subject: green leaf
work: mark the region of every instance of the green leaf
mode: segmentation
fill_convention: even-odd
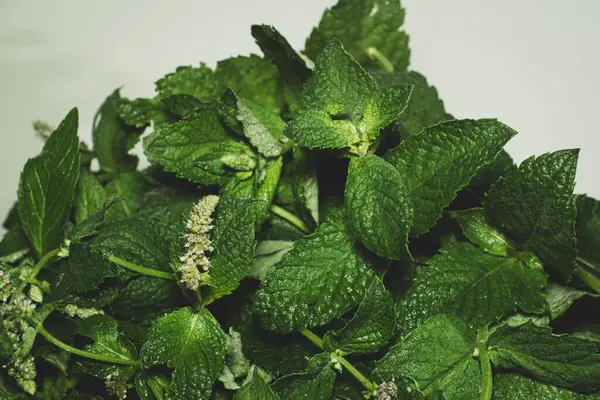
[[[547,153],[537,158],[532,157],[524,161],[517,170],[512,170],[498,181],[491,189],[485,201],[485,210],[495,224],[501,228],[522,247],[535,253],[541,259],[545,266],[553,269],[567,282],[573,271],[575,260],[577,254],[575,228],[577,213],[573,191],[578,155],[578,150],[562,150],[552,153]]]
[[[23,230],[30,241],[38,257],[42,257],[49,251],[57,247],[62,242],[64,225],[69,218],[79,172],[80,157],[78,149],[78,139],[77,135],[78,113],[77,109],[73,109],[65,118],[47,140],[40,155],[29,160],[26,164],[21,175],[19,186],[19,197],[18,208]]]
[[[511,247],[506,236],[494,228],[490,223],[482,208],[453,212],[452,216],[456,219],[462,230],[464,235],[472,242],[477,245],[483,250],[493,255],[506,257]]]
[[[350,162],[345,192],[345,201],[350,223],[365,246],[379,256],[391,259],[409,258],[408,237],[412,219],[412,209],[406,198],[406,191],[402,183],[404,179],[392,165],[375,155],[368,155],[362,158],[353,158]]]
[[[414,209],[414,217],[411,235],[419,235],[428,231],[442,215],[442,210],[455,198],[457,191],[466,186],[479,168],[493,161],[500,150],[517,132],[496,120],[483,119],[481,120],[461,120],[442,123],[428,128],[421,134],[407,138],[396,148],[388,152],[384,158],[396,168],[402,178],[400,182],[404,188],[406,198]]]
[[[555,319],[567,311],[575,301],[585,296],[599,297],[596,295],[590,294],[590,293],[554,283],[549,283],[547,288],[546,299],[552,319]]]
[[[154,119],[154,115],[157,111],[157,106],[152,99],[147,99],[141,98],[132,100],[125,98],[119,98],[115,100],[116,111],[118,115],[127,125],[140,128],[145,128]]]
[[[277,66],[279,73],[289,87],[292,92],[294,103],[299,103],[299,97],[304,83],[311,75],[311,70],[307,67],[305,62],[301,56],[296,52],[288,42],[273,26],[263,25],[253,25],[251,28],[252,35],[263,52],[266,58],[270,60]]]
[[[167,171],[175,173],[178,177],[185,178],[195,182],[204,183],[220,183],[214,181],[214,175],[208,174],[202,165],[198,165],[197,161],[214,150],[218,146],[226,142],[236,141],[235,137],[221,124],[217,103],[207,103],[179,122],[158,129],[144,139],[144,151],[150,162],[160,165]]]
[[[103,187],[94,175],[86,171],[82,171],[78,179],[74,201],[75,215],[75,220],[76,224],[80,224],[92,215],[102,210],[106,199],[106,194]]]
[[[387,382],[391,381],[400,382],[406,380],[410,386],[422,393],[429,398],[441,392],[440,398],[451,400],[458,400],[479,399],[482,382],[479,364],[473,356],[476,347],[475,336],[469,326],[457,317],[451,315],[441,314],[430,318],[399,343],[390,349],[387,355],[378,361],[372,375],[376,382]]]
[[[292,189],[297,208],[299,208],[302,214],[307,216],[315,225],[319,225],[319,186],[317,172],[316,160],[314,156],[306,151],[296,147],[293,152],[294,158],[293,165],[291,173],[292,177]]]
[[[223,102],[234,109],[237,121],[242,125],[242,133],[248,140],[260,153],[266,157],[278,157],[282,152],[282,147],[280,139],[283,138],[281,134],[285,124],[277,112],[271,111],[238,96],[232,90],[228,90],[222,95]]]
[[[494,377],[494,383],[493,400],[537,399],[552,400],[586,400],[599,399],[598,395],[586,395],[580,394],[554,386],[544,384],[520,375],[514,374],[502,374]]]
[[[144,366],[148,367],[159,364],[165,364],[174,369],[172,386],[178,398],[185,399],[209,399],[213,383],[219,376],[223,367],[226,348],[225,335],[218,323],[207,309],[202,309],[196,313],[189,308],[182,308],[159,319],[155,322],[149,333],[148,338],[141,351],[141,359]]]
[[[530,322],[517,327],[502,325],[491,334],[488,340],[489,351],[490,357],[495,365],[504,368],[516,368],[527,373],[540,381],[580,392],[592,392],[600,389],[600,342],[581,339],[567,335],[554,335],[550,328],[536,326]]]
[[[323,339],[326,349],[331,351],[340,350],[346,354],[355,353],[366,353],[375,352],[385,346],[394,333],[396,326],[394,303],[390,295],[379,278],[373,278],[372,282],[352,319],[340,330],[326,333]]]
[[[265,328],[279,332],[290,332],[306,328],[325,324],[338,317],[359,303],[362,299],[369,282],[374,277],[367,264],[357,252],[355,239],[348,230],[342,213],[335,213],[311,235],[305,237],[297,242],[292,250],[285,254],[281,261],[269,270],[260,290],[256,295],[255,308],[259,314]]]
[[[202,107],[204,103],[195,97],[185,94],[175,94],[162,99],[161,103],[165,108],[169,112],[180,117],[184,117],[190,114],[197,109]]]
[[[92,134],[94,152],[102,170],[111,173],[133,170],[137,167],[138,158],[128,153],[135,145],[139,141],[139,137],[143,130],[126,124],[119,116],[116,103],[120,98],[119,89],[117,89],[107,98],[96,114],[94,120]]]
[[[397,123],[401,126],[403,137],[410,136],[420,133],[426,128],[437,124],[441,122],[453,119],[445,110],[443,101],[439,98],[438,93],[435,87],[429,85],[425,77],[419,73],[414,71],[397,71],[391,72],[379,70],[368,71],[379,84],[383,88],[399,84],[408,84],[413,85],[413,90],[407,106],[403,113],[399,116]]]
[[[143,319],[150,314],[154,314],[160,311],[171,308],[182,303],[179,286],[175,283],[167,280],[146,276],[140,276],[139,278],[131,280],[121,289],[118,296],[112,305],[113,311],[121,317],[129,319]]]
[[[203,176],[199,179],[207,183],[224,184],[228,182],[239,171],[253,171],[257,164],[257,158],[250,146],[243,142],[239,141],[225,141],[213,148],[210,152],[206,153],[195,161],[194,166],[203,172],[198,174]]]
[[[406,85],[395,85],[382,90],[370,75],[345,51],[339,41],[333,40],[318,57],[313,75],[304,87],[303,96],[303,106],[299,114],[285,126],[284,134],[301,146],[311,148],[327,148],[340,149],[350,147],[352,152],[359,154],[365,154],[369,146],[378,138],[380,129],[386,126],[398,117],[406,107],[413,87]]]
[[[140,208],[142,200],[145,194],[150,188],[150,184],[143,174],[136,171],[121,173],[117,178],[106,185],[105,190],[107,195],[114,195],[119,201],[115,202],[107,212],[107,220],[114,221],[126,219],[136,214]]]
[[[77,324],[78,333],[90,338],[94,341],[92,344],[85,346],[84,350],[93,353],[129,361],[137,360],[137,352],[134,346],[126,336],[119,332],[117,325],[114,319],[106,315],[98,314],[78,321]],[[78,363],[84,372],[99,378],[105,379],[109,376],[116,378],[128,379],[135,373],[135,367],[131,366],[115,365],[99,361],[94,361],[87,359],[80,359]]]
[[[291,400],[302,400],[306,399],[317,400],[327,400],[331,399],[336,377],[336,373],[332,366],[329,354],[319,354],[310,360],[307,370],[301,373],[292,374],[276,382],[273,387],[282,399]]]
[[[493,256],[468,243],[454,243],[442,248],[439,254],[429,260],[427,267],[418,268],[410,290],[398,306],[400,324],[404,335],[409,332],[431,316],[440,313],[455,313],[477,328],[484,326],[518,310],[533,313],[543,313],[548,309],[542,292],[546,285],[546,276],[541,265],[529,266],[516,259]]]
[[[248,376],[247,382],[237,391],[233,399],[234,400],[278,400],[279,398],[271,389],[266,381],[260,375],[255,368],[252,368]]]
[[[577,204],[578,214],[576,224],[576,234],[577,240],[578,258],[588,263],[596,266],[600,266],[600,250],[598,247],[598,239],[600,236],[600,209],[598,200],[592,198],[584,195],[577,196]]]
[[[475,197],[479,200],[482,200],[485,194],[489,191],[490,187],[498,181],[501,176],[507,175],[509,171],[517,168],[512,158],[505,150],[501,150],[496,157],[494,161],[480,168],[465,190],[471,195]]]
[[[224,197],[220,199],[217,207],[215,225],[212,243],[213,249],[211,253],[210,282],[210,293],[206,300],[208,302],[215,300],[232,292],[238,287],[240,282],[249,273],[254,257],[255,241],[254,222],[252,214],[253,201],[249,199]]]
[[[256,248],[253,264],[247,276],[262,280],[263,280],[267,272],[271,267],[279,262],[285,253],[286,253],[293,248],[294,242],[286,240],[266,240],[259,243]]]
[[[375,0],[339,0],[335,6],[325,11],[319,24],[311,33],[305,44],[305,53],[314,60],[332,39],[337,38],[347,47],[349,53],[365,66],[388,69],[405,70],[409,64],[410,52],[408,45],[408,35],[398,29],[403,25],[405,12],[397,1]],[[375,52],[379,53],[386,61],[377,60]]]

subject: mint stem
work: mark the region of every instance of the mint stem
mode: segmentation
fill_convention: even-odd
[[[154,277],[163,279],[176,281],[177,280],[174,274],[164,271],[157,270],[140,266],[131,262],[122,259],[112,255],[108,257],[108,260],[122,267],[140,274]]]
[[[588,270],[587,267],[594,268],[593,264],[590,263],[583,259],[577,258],[577,260],[579,263],[575,271],[575,275],[584,282],[591,288],[600,294],[600,279]]]
[[[125,365],[134,366],[138,366],[139,362],[135,360],[125,359],[116,358],[112,357],[81,350],[71,346],[61,341],[54,336],[49,332],[40,324],[36,329],[43,337],[51,343],[64,350],[73,354],[83,357],[99,361],[108,362],[108,363]]]
[[[346,359],[342,355],[334,353],[330,354],[334,358],[345,368],[367,389],[369,393],[373,393],[378,387],[375,383],[372,382],[359,371]],[[301,330],[301,334],[322,350],[324,350],[323,341],[320,337],[316,335],[308,329]]]
[[[53,258],[60,252],[60,247],[49,252],[42,257],[35,266],[31,272],[27,280],[21,283],[21,284],[14,293],[13,296],[14,296],[22,292],[28,284],[34,282],[36,278],[39,273],[50,261]]]
[[[492,368],[491,361],[487,349],[487,339],[488,333],[486,328],[484,332],[479,332],[477,336],[477,349],[483,382],[480,400],[491,400],[492,398],[493,381]]]
[[[386,56],[381,53],[377,48],[373,47],[369,47],[368,49],[367,47],[367,55],[373,60],[377,61],[383,69],[384,69],[389,72],[393,72],[394,71],[394,67],[393,65]]]
[[[311,233],[308,227],[300,218],[279,206],[275,205],[271,205],[270,211],[274,214],[280,217],[289,222],[305,233]]]

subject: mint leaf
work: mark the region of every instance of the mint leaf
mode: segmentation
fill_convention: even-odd
[[[564,389],[548,385],[542,383],[517,374],[502,374],[494,378],[494,390],[492,400],[499,400],[530,399],[559,400],[582,400],[599,398],[597,396],[580,394]]]
[[[493,332],[488,340],[491,358],[495,365],[507,368],[517,368],[544,382],[580,392],[593,392],[600,389],[600,343],[588,340],[576,338],[568,335],[554,335],[550,328],[536,326],[530,322],[517,327],[503,325]]]
[[[530,158],[524,161],[517,170],[512,170],[495,184],[490,191],[485,202],[485,210],[495,224],[500,227],[524,249],[530,250],[540,257],[545,266],[554,269],[566,282],[572,274],[577,251],[576,246],[575,225],[577,213],[573,192],[578,154],[578,150],[562,150],[552,153],[548,153],[536,158]]]
[[[77,132],[78,118],[78,110],[73,108],[47,140],[41,153],[27,162],[21,174],[18,194],[19,198],[18,205],[19,214],[24,233],[32,244],[38,258],[55,248],[62,242],[64,225],[69,217],[79,172],[80,157]]]
[[[150,330],[148,337],[141,350],[141,360],[144,366],[148,367],[159,364],[165,364],[174,369],[172,385],[176,395],[182,399],[209,399],[213,383],[218,377],[222,369],[225,356],[225,334],[209,311],[205,309],[195,312],[186,307],[173,312],[157,320]]]
[[[136,169],[138,158],[128,153],[139,140],[139,136],[143,130],[126,124],[119,116],[116,103],[120,98],[119,89],[117,89],[107,98],[96,114],[94,119],[92,135],[94,152],[100,164],[101,169],[107,172],[120,172]]]
[[[311,148],[327,148],[340,149],[350,147],[352,152],[359,154],[365,154],[368,147],[378,138],[380,129],[388,125],[400,115],[408,102],[412,89],[410,85],[396,85],[382,90],[370,75],[345,51],[339,41],[333,39],[317,58],[314,73],[305,86],[303,93],[303,105],[298,115],[285,126],[284,134],[301,146]]]
[[[286,240],[266,240],[259,243],[256,248],[254,261],[248,276],[259,280],[263,280],[267,272],[271,267],[279,262],[285,253],[286,253],[293,248],[294,242]]]
[[[600,250],[597,245],[597,238],[600,237],[600,209],[598,200],[592,198],[584,195],[577,196],[577,206],[578,212],[576,224],[576,234],[577,240],[578,258],[583,261],[596,266],[600,266]]]
[[[253,262],[255,245],[254,222],[252,211],[253,203],[252,199],[236,198],[231,198],[224,196],[219,201],[216,212],[216,218],[212,245],[210,275],[210,294],[205,301],[210,302],[230,293],[238,287],[240,282],[249,272]]]
[[[350,222],[358,236],[366,247],[380,256],[392,259],[397,259],[410,256],[408,248],[408,236],[412,219],[412,208],[405,199],[406,191],[402,184],[403,178],[393,166],[376,155],[368,155],[362,158],[353,158],[350,162],[345,192],[345,203]]]
[[[147,99],[141,98],[132,100],[125,98],[117,98],[115,102],[116,111],[118,115],[127,125],[140,128],[144,128],[149,125],[153,119],[158,107],[152,99]]]
[[[261,376],[256,369],[252,368],[248,376],[248,380],[236,393],[233,399],[236,400],[278,400],[279,398],[271,389],[265,380]]]
[[[419,73],[414,71],[397,71],[391,72],[379,70],[368,71],[381,87],[387,87],[399,84],[405,84],[413,85],[413,90],[407,106],[396,122],[401,126],[401,134],[405,137],[420,133],[426,128],[432,126],[441,122],[453,119],[445,110],[443,101],[439,97],[436,88],[429,85],[425,77]]]
[[[197,176],[201,176],[200,180],[221,185],[227,183],[239,171],[250,171],[254,170],[257,164],[257,158],[253,151],[246,143],[239,141],[224,141],[215,147],[209,152],[200,157],[195,161],[194,166],[203,172]]]
[[[443,398],[449,400],[478,399],[482,381],[479,364],[473,356],[476,347],[474,335],[468,325],[456,317],[451,315],[440,314],[430,318],[399,343],[390,349],[387,355],[378,361],[372,375],[377,382],[393,381],[398,382],[406,381],[414,389],[429,397],[441,392]]]
[[[239,97],[232,90],[227,90],[222,97],[224,102],[235,110],[236,118],[242,126],[242,130],[243,134],[258,151],[260,153],[266,157],[276,157],[280,155],[282,151],[282,146],[280,140],[282,138],[281,133],[285,125],[278,112],[274,112]]]
[[[505,235],[497,230],[491,225],[482,208],[473,209],[456,212],[452,214],[460,226],[465,236],[472,242],[477,245],[483,250],[493,255],[502,256],[507,256],[508,252],[511,247]]]
[[[516,259],[493,256],[468,243],[454,243],[442,248],[439,254],[429,260],[427,267],[418,268],[412,285],[406,296],[398,306],[400,324],[404,335],[434,314],[452,312],[462,317],[469,323],[477,328],[484,326],[519,309],[530,313],[543,313],[547,307],[542,291],[546,285],[546,276],[541,266],[528,266]]]
[[[563,286],[555,283],[550,283],[547,288],[546,295],[546,300],[548,304],[551,317],[555,319],[567,311],[575,301],[585,296],[595,296],[587,292],[575,289],[567,286]]]
[[[146,276],[140,276],[127,282],[119,292],[118,296],[112,304],[115,313],[124,318],[139,320],[150,315],[176,306],[181,304],[183,300],[180,294],[180,290],[177,284],[167,280]]]
[[[292,374],[277,381],[273,386],[282,399],[299,400],[307,399],[322,400],[328,400],[331,398],[335,382],[336,373],[331,364],[330,356],[327,354],[320,354],[309,360],[309,364],[306,370],[300,373]]]
[[[325,324],[357,305],[360,301],[373,275],[367,264],[357,252],[355,239],[347,229],[343,214],[337,211],[311,235],[305,237],[297,242],[292,250],[285,254],[281,261],[269,270],[255,299],[255,309],[261,317],[263,325],[268,329],[280,332],[288,332]]]
[[[88,337],[94,341],[92,344],[85,346],[84,350],[95,354],[99,354],[123,360],[132,361],[137,359],[137,352],[135,347],[126,336],[119,332],[117,325],[114,319],[106,315],[98,314],[78,321],[77,326],[78,333]],[[99,378],[104,379],[108,377],[127,379],[133,375],[135,371],[135,367],[131,366],[115,365],[99,361],[92,361],[88,359],[80,359],[78,363],[84,372]]]
[[[411,235],[419,235],[428,231],[442,215],[442,211],[455,197],[457,191],[466,186],[479,168],[493,161],[500,150],[517,132],[497,121],[490,119],[465,120],[446,122],[428,128],[421,134],[407,138],[395,149],[388,152],[384,158],[397,169],[402,179],[400,183],[404,186],[405,197],[414,209],[414,215]]]
[[[392,298],[385,288],[382,281],[378,278],[373,278],[371,285],[367,288],[365,296],[359,305],[354,317],[340,330],[327,333],[323,338],[326,348],[331,351],[340,350],[346,354],[355,353],[368,353],[377,351],[385,345],[395,332],[396,325],[394,304]]]
[[[221,123],[217,103],[208,103],[179,122],[164,127],[155,131],[144,139],[144,151],[150,162],[160,165],[167,171],[175,173],[177,176],[201,183],[215,183],[212,175],[208,175],[204,169],[196,163],[199,159],[213,150],[224,142],[236,140],[234,136],[225,129]]]
[[[131,217],[137,213],[141,205],[144,195],[151,188],[150,184],[146,178],[142,173],[135,171],[122,173],[115,179],[108,183],[105,188],[106,194],[116,196],[116,201],[107,212],[107,219],[113,221],[122,220]]]
[[[306,151],[299,148],[295,148],[293,153],[294,161],[291,173],[292,177],[292,190],[296,205],[302,214],[307,215],[307,218],[317,225],[319,224],[319,187],[316,163],[316,158]]]
[[[305,53],[312,59],[316,58],[332,39],[337,38],[348,48],[348,52],[354,56],[362,65],[373,67],[382,67],[389,70],[393,69],[402,70],[406,69],[409,63],[410,53],[408,46],[408,35],[399,29],[404,21],[404,10],[398,2],[381,0],[339,0],[335,6],[325,11],[319,24],[311,33],[305,44]]]
[[[106,199],[106,194],[103,187],[95,176],[89,172],[85,171],[82,171],[79,176],[76,188],[74,201],[75,215],[75,221],[78,225],[94,214],[102,210]]]

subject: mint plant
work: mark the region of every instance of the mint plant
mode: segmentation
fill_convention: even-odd
[[[91,149],[78,139],[78,109],[71,110],[55,130],[38,120],[34,126],[45,143],[41,153],[24,164],[16,203],[4,222],[5,234],[0,244],[0,399],[232,399],[236,400],[417,399],[600,399],[600,250],[600,207],[597,199],[573,194],[578,150],[562,150],[527,159],[517,166],[502,148],[517,132],[495,119],[457,120],[447,113],[435,88],[409,66],[408,36],[401,30],[405,12],[396,1],[342,0],[326,11],[300,54],[273,26],[257,25],[250,30],[264,56],[238,56],[218,62],[214,70],[205,65],[180,67],[157,81],[154,98],[126,99],[116,89],[101,106],[94,120]],[[142,136],[144,153],[152,165],[141,170],[132,149]]]

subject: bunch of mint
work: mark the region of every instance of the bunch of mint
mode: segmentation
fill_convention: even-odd
[[[41,153],[27,162],[21,175],[17,202],[4,223],[7,232],[0,244],[0,399],[233,399],[237,400],[416,399],[599,399],[600,379],[600,283],[600,208],[597,200],[573,193],[578,150],[562,150],[530,158],[517,167],[502,148],[517,132],[494,119],[457,120],[447,113],[436,91],[421,74],[409,70],[408,36],[400,30],[405,12],[395,0],[339,0],[312,32],[301,55],[271,25],[252,26],[252,34],[265,56],[240,56],[220,61],[214,70],[205,65],[181,67],[157,81],[155,98],[130,100],[112,92],[94,120],[92,149],[79,142],[77,109],[72,110],[54,131],[45,124],[36,124],[45,144]],[[129,152],[148,129],[142,143],[151,167],[137,171],[138,158]]]

